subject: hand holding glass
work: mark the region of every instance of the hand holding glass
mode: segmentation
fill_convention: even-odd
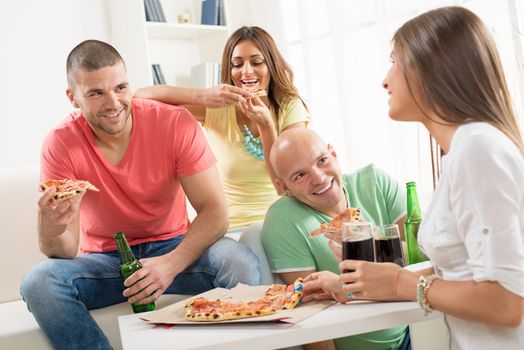
[[[364,260],[372,262],[374,261],[373,239],[372,230],[372,224],[368,222],[350,221],[344,221],[342,228],[342,240],[343,254],[342,256],[344,260]]]

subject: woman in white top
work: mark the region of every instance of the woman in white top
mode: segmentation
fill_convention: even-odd
[[[419,233],[419,243],[433,265],[431,271],[410,272],[390,263],[375,263],[347,260],[340,263],[340,270],[355,270],[339,275],[323,272],[308,276],[305,286],[307,299],[332,297],[340,301],[355,299],[390,300],[417,300],[425,313],[434,309],[445,313],[450,335],[450,348],[455,349],[524,349],[524,325],[522,321],[524,310],[524,146],[511,103],[497,50],[488,29],[475,14],[462,7],[445,7],[425,13],[405,23],[393,36],[392,66],[383,83],[389,95],[389,115],[393,120],[421,122],[435,138],[444,152],[442,176]],[[340,236],[329,235],[331,239],[340,240]]]

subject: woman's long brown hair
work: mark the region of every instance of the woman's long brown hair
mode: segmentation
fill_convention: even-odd
[[[242,41],[249,40],[253,41],[262,53],[268,68],[270,76],[270,81],[268,91],[268,98],[278,120],[282,106],[293,98],[299,98],[307,109],[306,105],[300,96],[297,89],[293,83],[294,76],[291,68],[279,51],[273,39],[266,31],[259,27],[255,26],[248,27],[243,26],[231,34],[226,43],[223,53],[222,60],[221,79],[222,83],[233,85],[233,81],[231,75],[232,64],[231,60],[234,48]]]
[[[480,121],[488,123],[502,131],[524,154],[524,146],[515,113],[513,109],[503,70],[497,49],[491,34],[480,18],[472,12],[462,7],[443,7],[425,13],[405,23],[393,36],[394,51],[404,67],[404,76],[411,91],[408,71],[414,72],[426,102],[431,110],[435,112],[440,119],[449,124],[456,125],[474,121]]]

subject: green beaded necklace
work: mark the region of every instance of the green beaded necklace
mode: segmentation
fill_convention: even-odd
[[[246,123],[244,121],[243,126],[242,134],[244,137],[243,143],[244,147],[248,153],[258,159],[263,161],[265,158],[261,141],[255,138],[249,129]]]

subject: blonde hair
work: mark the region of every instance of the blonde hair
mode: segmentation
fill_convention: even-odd
[[[474,121],[480,121],[488,123],[499,129],[510,138],[515,145],[524,153],[524,146],[515,113],[513,109],[504,74],[497,49],[491,34],[480,18],[472,12],[462,7],[443,7],[425,13],[410,20],[397,30],[393,38],[394,50],[404,68],[404,76],[411,92],[411,88],[407,72],[411,71],[417,76],[422,93],[428,106],[445,122],[456,125]]]

